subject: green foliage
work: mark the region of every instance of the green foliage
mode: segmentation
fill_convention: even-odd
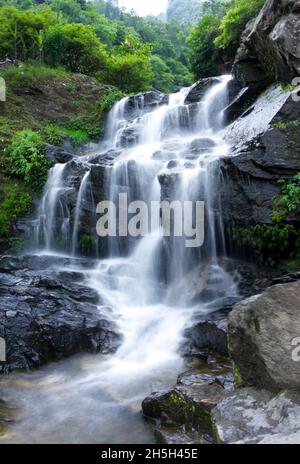
[[[7,183],[7,182],[1,185],[1,197],[3,194],[4,198],[0,203],[0,238],[8,238],[11,232],[12,223],[20,216],[26,213],[30,208],[32,201],[31,194],[27,191],[23,191],[19,184],[15,183]]]
[[[111,109],[116,102],[120,100],[126,96],[126,94],[119,89],[117,88],[111,88],[101,100],[98,104],[101,114],[106,113]]]
[[[26,247],[27,241],[19,237],[10,237],[9,239],[8,237],[8,242],[10,250],[18,253],[22,252]]]
[[[67,76],[66,71],[61,68],[52,68],[48,66],[30,63],[25,65],[20,65],[19,67],[11,66],[2,71],[0,74],[6,81],[9,86],[13,88],[17,88],[22,87],[29,86],[38,82],[50,81],[49,79],[59,78],[63,78]]]
[[[62,145],[63,141],[64,141],[65,135],[64,131],[58,126],[54,124],[47,124],[40,132],[40,133],[44,141],[49,144],[58,146]]]
[[[189,28],[176,21],[165,23],[154,17],[142,18],[133,13],[126,13],[111,2],[99,0],[88,2],[76,0],[54,0],[37,5],[35,1],[27,0],[0,0],[0,59],[8,58],[13,61],[21,61],[27,63],[33,60],[41,64],[45,63],[52,67],[62,67],[71,72],[102,76],[105,82],[119,86],[121,90],[134,93],[149,89],[151,85],[171,93],[182,85],[191,85],[192,77],[188,69],[188,46],[186,40]],[[127,82],[121,82],[119,72],[125,72]],[[157,58],[158,56],[167,67],[161,65]],[[152,69],[150,62],[150,55],[154,55],[152,61]],[[127,71],[132,66],[132,72]],[[214,4],[220,0],[214,0]]]
[[[151,63],[153,74],[152,87],[163,92],[167,93],[171,93],[174,88],[174,77],[170,69],[162,59],[157,55],[153,55],[151,58]]]
[[[242,244],[249,246],[254,250],[256,258],[261,264],[265,264],[274,265],[280,261],[289,258],[294,252],[295,243],[299,251],[300,239],[300,234],[293,225],[285,224],[284,225],[278,224],[274,225],[258,224],[253,226],[245,228],[241,227],[236,227],[234,230],[234,236],[235,240]]]
[[[72,72],[76,72],[86,74],[94,74],[104,68],[106,64],[107,57],[104,45],[100,41],[94,33],[92,27],[79,24],[65,24],[51,27],[46,33],[44,40],[45,62],[53,67],[62,66]]]
[[[214,41],[215,45],[221,48],[226,48],[230,46],[238,46],[241,35],[244,30],[247,23],[256,16],[265,2],[265,0],[235,0],[229,4],[229,8],[226,13],[221,22],[220,27],[221,34]]]
[[[242,244],[250,246],[254,250],[257,260],[262,263],[266,263],[273,265],[284,259],[291,259],[298,264],[300,257],[300,230],[294,225],[287,222],[289,214],[298,210],[300,206],[300,172],[292,180],[280,180],[281,190],[281,195],[274,198],[271,218],[274,224],[259,224],[246,228],[236,227],[234,231],[234,238]]]
[[[273,208],[271,217],[274,222],[279,223],[285,220],[289,214],[296,211],[300,206],[300,172],[295,177],[288,181],[283,179],[278,182],[281,186],[281,195],[274,198],[273,204]]]
[[[100,76],[104,81],[117,87],[123,91],[129,93],[141,92],[149,90],[151,86],[152,75],[152,71],[149,56],[142,54],[134,54],[128,53],[126,54],[120,54],[110,57],[107,68]]]
[[[34,190],[39,191],[43,186],[47,177],[48,170],[51,164],[46,160],[44,152],[44,143],[40,134],[30,130],[24,130],[15,134],[9,149],[9,161],[11,165],[11,172],[25,180],[23,181]]]
[[[36,59],[41,60],[42,56],[41,33],[55,23],[56,18],[54,13],[49,6],[44,6],[33,10],[23,11],[13,6],[8,6],[0,8],[0,59],[8,58],[15,61],[19,60],[26,61],[30,59]]]
[[[198,78],[211,76],[218,73],[218,52],[217,48],[214,44],[214,40],[219,34],[220,19],[218,17],[210,16],[204,16],[192,31],[188,39],[188,42],[190,46],[190,58],[191,68],[197,79]]]

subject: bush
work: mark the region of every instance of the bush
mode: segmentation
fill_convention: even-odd
[[[265,0],[234,0],[232,5],[223,18],[220,25],[220,34],[214,41],[215,45],[220,48],[226,48],[230,46],[235,46],[236,48],[239,44],[240,38],[248,22],[257,15],[261,8],[265,2]]]
[[[254,250],[257,260],[262,263],[267,263],[272,265],[284,259],[292,259],[298,261],[300,257],[300,232],[294,224],[287,223],[288,217],[290,213],[297,211],[300,206],[300,172],[292,180],[280,180],[281,190],[281,195],[275,197],[273,203],[271,218],[274,224],[257,224],[248,228],[236,227],[234,231],[234,236],[236,240],[242,244],[250,246]]]
[[[218,73],[218,49],[214,44],[214,40],[219,34],[220,19],[218,17],[210,16],[204,16],[192,31],[188,39],[188,42],[190,46],[190,58],[191,68],[196,78],[209,77]]]
[[[0,9],[0,60],[8,58],[13,61],[22,60],[22,61],[35,60],[42,61],[43,37],[43,31],[55,23],[57,19],[55,14],[49,6],[44,6],[37,9],[32,9],[23,11],[13,6],[5,6]]]
[[[49,124],[43,128],[40,132],[40,134],[45,142],[49,144],[58,146],[62,145],[63,142],[65,137],[65,133],[64,132],[61,128],[54,124]]]
[[[0,212],[0,238],[8,238],[10,235],[12,224],[18,217],[26,213],[29,209],[32,203],[32,199],[30,193],[22,191],[22,190],[18,184],[6,184],[1,187],[2,192],[0,192],[4,194],[4,199],[1,203]]]
[[[9,160],[11,164],[11,173],[17,175],[24,179],[25,183],[30,186],[33,190],[38,191],[42,188],[46,180],[50,164],[45,157],[45,149],[43,139],[39,133],[29,130],[22,130],[14,135],[9,151]]]
[[[111,88],[101,99],[101,100],[98,105],[102,116],[109,111],[110,111],[114,104],[126,96],[126,94],[119,89],[115,88]]]
[[[284,180],[280,180],[281,190],[282,195],[274,197],[272,216],[272,221],[279,223],[285,220],[289,214],[295,211],[299,208],[300,204],[300,172],[294,178],[288,181]]]
[[[106,82],[117,87],[127,93],[133,93],[146,91],[151,88],[151,81],[153,76],[150,61],[148,55],[126,53],[128,54],[120,54],[113,56],[111,56],[108,62],[106,70],[99,77],[101,78]]]
[[[175,86],[174,79],[169,67],[165,63],[158,55],[151,56],[151,64],[153,73],[152,86],[156,89],[166,93],[171,93],[174,89]]]
[[[46,32],[44,40],[45,62],[53,67],[62,66],[72,72],[93,75],[106,67],[107,56],[104,45],[100,41],[93,31],[93,27],[80,24],[67,24],[52,27]]]

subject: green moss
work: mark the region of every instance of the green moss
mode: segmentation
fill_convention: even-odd
[[[287,125],[286,122],[282,121],[279,122],[274,124],[274,127],[277,128],[281,130],[285,130],[287,129]]]
[[[234,362],[232,361],[233,366],[234,382],[236,388],[242,388],[246,385],[245,384],[240,373],[238,368]]]
[[[219,435],[217,426],[214,418],[212,413],[211,418],[211,424],[212,434],[214,441],[215,444],[222,444],[222,441]]]

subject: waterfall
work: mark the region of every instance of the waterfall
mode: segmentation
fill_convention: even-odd
[[[117,236],[108,238],[108,258],[99,260],[97,267],[85,271],[87,285],[97,291],[109,317],[114,319],[123,337],[123,342],[117,353],[108,356],[80,357],[65,362],[61,370],[55,368],[45,373],[27,390],[24,408],[28,418],[26,429],[37,442],[44,440],[60,442],[107,443],[151,443],[148,430],[140,419],[140,406],[142,399],[150,393],[171,386],[185,366],[178,349],[185,329],[196,315],[204,316],[221,307],[226,298],[237,294],[233,278],[224,271],[218,262],[218,256],[225,252],[224,236],[222,220],[216,212],[218,201],[218,175],[214,161],[227,153],[228,147],[223,139],[223,111],[227,104],[227,86],[230,76],[222,76],[197,105],[184,105],[185,99],[190,89],[184,89],[156,105],[149,107],[143,96],[125,98],[116,104],[109,115],[105,140],[99,151],[119,149],[120,154],[114,163],[106,167],[106,199],[118,204],[119,193],[127,194],[128,202],[142,200],[151,208],[151,202],[163,200],[178,201],[204,201],[205,244],[198,248],[186,248],[185,237],[178,236],[164,237],[158,220],[158,230],[152,230],[144,237]],[[61,197],[67,187],[64,173],[65,165],[56,165],[50,172],[39,211],[36,230],[40,245],[43,234],[46,249],[54,248],[57,234],[68,234],[69,214]],[[90,173],[83,169],[80,186],[76,186],[77,195],[72,240],[72,253],[76,252],[83,203],[87,195]],[[57,438],[56,430],[61,430],[61,435]]]
[[[50,251],[59,247],[59,241],[62,248],[68,243],[69,239],[70,214],[67,208],[61,200],[61,195],[66,189],[64,182],[64,173],[66,165],[64,164],[57,164],[52,168],[50,169],[47,181],[39,208],[37,218],[34,222],[34,239],[35,245],[38,249],[41,245],[45,250]]]
[[[90,173],[91,172],[87,171],[84,176],[81,183],[78,194],[76,204],[74,216],[74,222],[72,240],[72,253],[73,257],[76,254],[78,235],[79,224],[80,222],[82,210],[82,205],[84,200],[86,196],[86,191],[90,174]]]

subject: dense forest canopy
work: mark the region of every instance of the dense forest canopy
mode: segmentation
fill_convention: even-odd
[[[222,49],[235,50],[245,25],[257,13],[264,0],[200,0],[189,2],[188,9],[185,0],[170,1],[168,11],[168,21],[164,22],[156,17],[139,18],[134,11],[128,12],[118,7],[118,2],[114,0],[95,0],[91,3],[84,0],[0,0],[0,60],[8,59],[14,62],[25,62],[34,61],[54,67],[63,67],[67,70],[96,76],[103,82],[117,86],[123,91],[131,93],[148,90],[152,87],[165,92],[172,92],[183,86],[191,85],[193,79],[222,72]],[[191,25],[197,17],[202,17],[194,27]],[[195,17],[189,17],[179,11],[187,11]]]
[[[15,61],[39,60],[52,66],[63,66],[69,71],[97,75],[103,81],[117,86],[127,92],[145,91],[152,86],[169,93],[184,85],[189,85],[192,81],[192,76],[188,68],[188,46],[186,40],[189,31],[181,28],[176,22],[164,23],[155,17],[143,18],[137,16],[134,12],[128,13],[117,7],[117,2],[98,0],[91,2],[72,0],[55,0],[43,2],[36,2],[29,0],[14,0],[6,1],[0,0],[1,31],[0,36],[0,59],[8,58]]]

